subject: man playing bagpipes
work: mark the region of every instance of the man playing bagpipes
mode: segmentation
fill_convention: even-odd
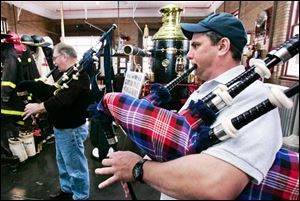
[[[95,169],[96,174],[113,174],[110,178],[99,184],[100,190],[118,181],[141,181],[164,193],[162,199],[169,198],[164,194],[181,199],[236,199],[251,180],[256,184],[260,184],[272,165],[276,155],[282,144],[282,134],[279,114],[277,109],[271,111],[252,122],[239,130],[239,137],[230,139],[205,149],[201,153],[196,154],[199,149],[194,142],[205,140],[198,137],[186,139],[194,133],[201,133],[201,125],[193,120],[189,121],[188,117],[197,115],[204,120],[200,123],[213,127],[221,122],[223,118],[230,118],[238,115],[266,99],[270,89],[260,81],[256,81],[231,100],[225,93],[222,98],[230,105],[219,113],[218,116],[210,115],[210,111],[206,111],[205,115],[197,114],[197,101],[204,97],[221,84],[225,84],[246,70],[240,64],[242,51],[247,41],[246,32],[240,20],[229,14],[223,13],[210,16],[196,24],[182,24],[182,28],[185,34],[191,41],[191,48],[187,56],[196,67],[196,75],[205,81],[191,96],[178,114],[173,113],[155,106],[145,99],[134,99],[123,94],[113,93],[105,95],[99,104],[98,109],[108,115],[122,127],[130,138],[154,160],[149,161],[134,153],[128,151],[111,153],[101,163],[106,167]],[[184,149],[177,151],[183,153],[181,157],[175,150],[177,146]],[[163,154],[168,154],[176,156],[169,159]],[[186,110],[195,114],[185,114]],[[223,93],[221,88],[218,93]],[[206,116],[212,117],[208,120]]]
[[[48,196],[52,199],[64,199],[85,200],[89,198],[89,190],[90,188],[88,166],[87,159],[84,152],[84,142],[88,136],[88,128],[86,123],[87,113],[86,108],[91,102],[90,80],[87,72],[83,72],[77,76],[75,81],[69,83],[67,87],[63,89],[61,88],[55,93],[48,97],[40,103],[30,103],[26,105],[23,116],[25,119],[33,115],[40,113],[47,112],[52,123],[53,123],[56,149],[56,156],[59,173],[60,191]],[[53,54],[53,61],[61,72],[67,72],[73,68],[77,67],[77,54],[75,50],[72,46],[62,43],[60,43],[55,46]],[[33,83],[29,82],[28,85],[34,85]],[[39,86],[44,86],[40,84]]]

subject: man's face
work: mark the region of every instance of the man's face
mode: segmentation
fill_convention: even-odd
[[[57,52],[59,51],[54,50],[53,55],[53,61],[54,65],[58,66],[58,69],[62,72],[66,71],[65,70],[64,68],[65,64],[64,66],[65,60],[65,55],[61,53]]]
[[[212,45],[210,40],[205,34],[201,33],[194,33],[190,44],[190,49],[187,55],[187,57],[191,62],[192,64],[197,65],[196,74],[201,80],[205,81],[209,79],[210,79],[211,73],[214,69],[213,68],[213,63],[216,57],[217,53],[217,47],[219,46],[214,46]]]

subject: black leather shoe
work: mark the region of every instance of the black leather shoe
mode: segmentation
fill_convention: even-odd
[[[72,200],[73,193],[67,193],[60,190],[60,191],[57,192],[49,195],[49,198],[55,200]]]

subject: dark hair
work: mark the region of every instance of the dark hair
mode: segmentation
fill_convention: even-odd
[[[224,37],[222,36],[216,32],[212,31],[207,31],[209,32],[204,32],[205,35],[210,38],[211,41],[213,45],[215,45]],[[230,47],[230,51],[232,54],[232,58],[237,61],[241,61],[242,52],[241,52],[231,43]]]

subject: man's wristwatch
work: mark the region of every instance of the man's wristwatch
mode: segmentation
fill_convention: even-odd
[[[143,178],[143,164],[147,161],[149,160],[146,159],[142,159],[138,161],[133,168],[132,173],[135,180],[140,182],[143,183],[144,183]]]

